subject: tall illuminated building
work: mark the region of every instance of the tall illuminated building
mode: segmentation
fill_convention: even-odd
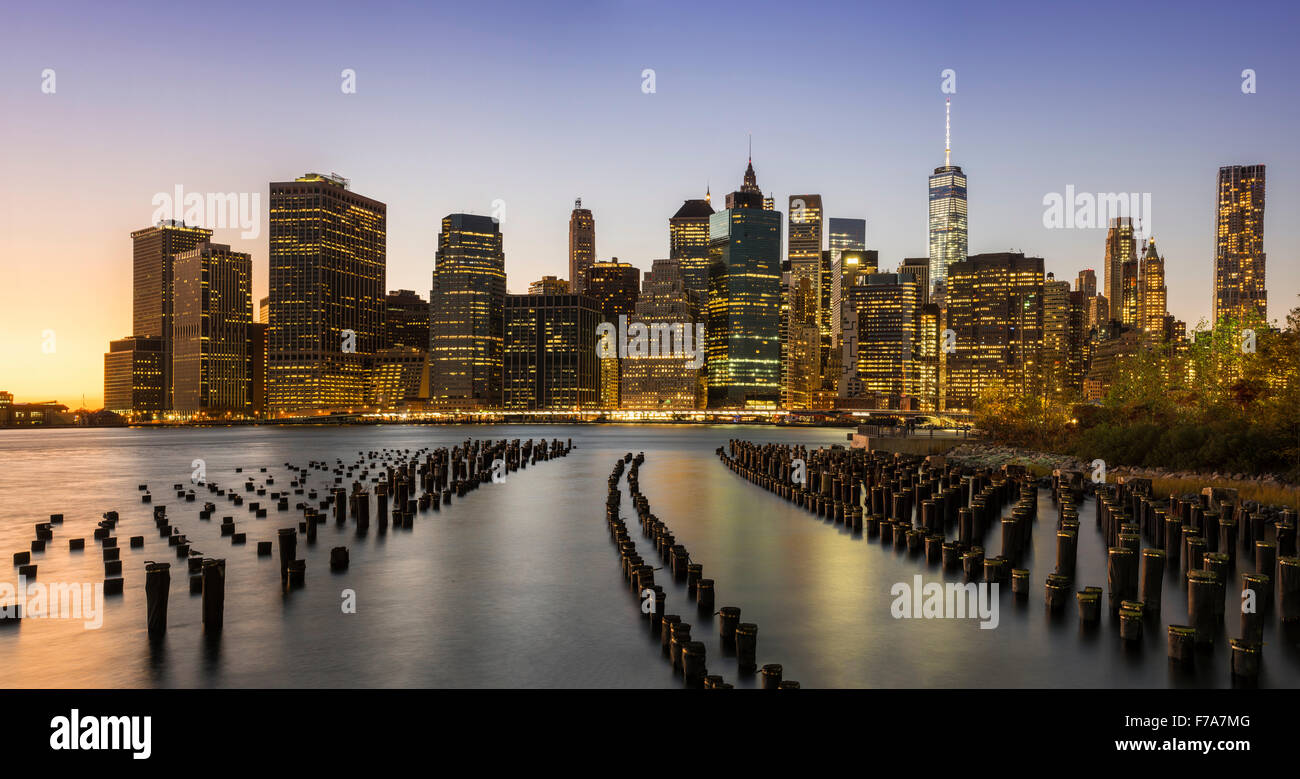
[[[834,358],[830,378],[837,398],[855,398],[861,396],[860,387],[856,377],[856,367],[858,343],[857,336],[858,318],[851,304],[853,291],[857,285],[865,284],[867,278],[879,270],[878,251],[872,250],[842,249],[838,263],[839,271],[833,283],[832,315],[835,321],[835,333],[833,337]]]
[[[823,224],[822,200],[820,194],[790,195],[788,216],[787,271],[782,374],[782,406],[791,409],[809,409],[814,407],[814,398],[821,387],[823,354],[822,343],[823,306],[822,240]]]
[[[951,164],[950,123],[950,100],[946,109],[945,164],[935,169],[929,180],[929,238],[930,284],[932,290],[946,284],[948,266],[954,263],[966,260],[968,243],[967,226],[967,179],[961,168]]]
[[[140,338],[159,338],[162,342],[162,406],[159,412],[172,409],[172,351],[174,296],[174,261],[176,256],[211,240],[212,230],[187,226],[183,221],[165,220],[151,227],[131,232],[133,252],[133,336]]]
[[[575,411],[599,408],[598,384],[597,331],[601,315],[595,301],[587,295],[563,294],[507,295],[505,301],[505,335],[503,407],[507,410],[532,411]]]
[[[946,381],[944,400],[945,410],[972,410],[982,390],[999,380],[1014,392],[1035,393],[1042,378],[1040,359],[1043,341],[1044,260],[1015,253],[977,254],[949,267],[946,307],[946,327],[955,332],[954,351],[946,356]]]
[[[1151,238],[1145,248],[1140,264],[1140,288],[1138,312],[1136,323],[1147,341],[1163,341],[1165,332],[1165,320],[1168,313],[1167,306],[1167,289],[1165,279],[1165,260],[1157,253],[1154,238]]]
[[[669,220],[669,258],[677,262],[685,289],[695,295],[701,310],[707,300],[709,257],[708,251],[709,237],[709,220],[714,211],[707,195],[705,199],[688,199]]]
[[[780,381],[781,213],[765,208],[762,193],[741,191],[728,195],[728,208],[712,215],[710,222],[710,273],[707,359],[709,408],[773,407],[779,401]]]
[[[569,280],[571,290],[575,293],[583,293],[582,273],[596,261],[594,217],[589,209],[582,208],[581,198],[575,201],[569,224]]]
[[[365,405],[372,389],[369,362],[382,343],[386,281],[386,204],[351,191],[348,180],[338,176],[309,173],[291,182],[270,183],[269,258],[268,403],[271,413],[352,408]]]
[[[164,358],[164,343],[162,337],[145,337],[133,336],[109,342],[109,350],[104,356],[104,409],[121,415],[149,419],[162,414],[164,410],[165,391],[163,384]]]
[[[251,255],[231,250],[228,245],[206,243],[175,257],[173,336],[173,390],[174,410],[183,414],[214,416],[225,415],[244,416],[252,411],[251,382],[254,358],[250,350],[249,328],[252,324],[252,280]]]
[[[1241,317],[1249,311],[1267,318],[1266,255],[1264,248],[1265,165],[1221,166],[1218,174],[1212,315],[1215,324],[1224,316]]]
[[[705,344],[699,341],[696,325],[699,315],[694,298],[686,289],[678,263],[670,258],[653,261],[652,270],[646,273],[633,315],[629,319],[629,332],[634,325],[643,325],[653,350],[645,354],[630,354],[621,360],[621,408],[641,410],[694,410],[700,405],[703,382],[703,360],[692,366],[693,355],[702,354]]]
[[[860,219],[831,217],[827,221],[828,247],[830,253],[831,271],[831,331],[833,344],[839,344],[842,324],[839,315],[844,297],[841,285],[844,275],[842,255],[846,250],[862,252],[866,250],[866,220]]]
[[[446,215],[441,222],[430,296],[431,327],[429,351],[431,356],[430,405],[443,410],[479,410],[499,407],[502,402],[506,280],[503,238],[498,222],[492,217],[459,213]]]
[[[1046,393],[1055,400],[1064,397],[1070,382],[1071,356],[1072,293],[1069,282],[1055,280],[1054,274],[1048,273],[1043,288],[1042,366]]]
[[[628,263],[620,262],[616,257],[606,262],[597,262],[582,271],[582,285],[586,294],[594,300],[603,320],[617,326],[620,316],[631,316],[634,312],[640,289],[640,273],[636,267]],[[606,357],[599,360],[600,407],[607,409],[620,408],[621,362],[619,357]]]
[[[1110,219],[1106,240],[1104,264],[1106,296],[1109,304],[1111,318],[1125,325],[1133,325],[1137,320],[1138,261],[1132,217],[1115,217]]]
[[[866,276],[863,282],[851,287],[849,304],[856,314],[857,349],[854,369],[860,397],[869,398],[875,408],[913,409],[918,407],[925,370],[919,361],[920,332],[922,305],[917,280],[909,274],[879,273]]]

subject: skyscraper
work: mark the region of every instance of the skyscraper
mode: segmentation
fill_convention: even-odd
[[[707,300],[708,291],[709,245],[709,220],[714,211],[708,199],[687,199],[669,221],[670,241],[669,258],[677,262],[685,289],[696,297],[698,306],[702,310]]]
[[[645,326],[652,354],[630,354],[621,361],[621,407],[627,409],[658,410],[694,410],[699,402],[703,370],[702,360],[693,362],[693,355],[702,353],[705,345],[698,338],[697,324],[699,312],[693,296],[686,289],[678,263],[670,258],[653,261],[652,270],[646,273],[633,316],[629,318],[629,331],[637,324]]]
[[[269,260],[268,401],[271,412],[342,409],[365,405],[372,385],[369,362],[383,339],[384,293],[386,289],[386,204],[351,191],[348,180],[338,176],[309,173],[291,182],[270,183]]]
[[[879,273],[868,275],[850,290],[850,304],[856,314],[858,340],[854,365],[859,395],[872,400],[872,405],[879,408],[910,409],[917,407],[925,371],[918,360],[919,334],[922,307],[917,280],[909,274]]]
[[[1097,281],[1095,272],[1092,268],[1079,271],[1076,281],[1075,290],[1082,292],[1085,298],[1091,298],[1097,295]]]
[[[1138,312],[1136,323],[1147,341],[1160,341],[1164,340],[1165,320],[1167,313],[1167,290],[1165,280],[1165,261],[1156,250],[1154,238],[1150,238],[1140,263],[1140,288]]]
[[[389,292],[384,301],[385,311],[383,349],[390,349],[396,347],[413,347],[427,352],[430,335],[430,305],[414,291],[405,289]]]
[[[164,355],[164,340],[160,337],[143,337],[133,336],[109,342],[109,351],[104,356],[104,409],[119,414],[150,418],[163,413],[165,393],[163,385]]]
[[[951,165],[950,126],[950,101],[948,101],[946,111],[945,163],[929,177],[929,236],[930,284],[932,290],[946,283],[947,269],[952,263],[966,260],[968,243],[967,228],[967,179],[960,167]]]
[[[1138,262],[1132,217],[1115,217],[1110,219],[1106,240],[1104,263],[1106,295],[1109,305],[1111,319],[1130,326],[1136,321],[1137,285]]]
[[[972,409],[982,390],[994,381],[1001,381],[1014,392],[1034,393],[1041,378],[1040,360],[1043,338],[1044,260],[1015,253],[978,254],[949,267],[946,309],[947,327],[955,332],[954,351],[946,357],[945,410]]]
[[[506,277],[502,235],[497,221],[491,217],[458,213],[442,218],[432,280],[430,307],[431,334],[429,350],[431,358],[430,404],[441,409],[485,409],[499,407],[502,402]]]
[[[581,198],[575,201],[569,224],[569,279],[571,291],[575,293],[583,293],[582,272],[596,261],[594,217],[589,209],[582,208]]]
[[[1042,360],[1045,388],[1049,396],[1055,399],[1063,397],[1067,390],[1070,381],[1071,361],[1071,326],[1072,318],[1070,282],[1055,280],[1054,274],[1048,273],[1044,284],[1043,303]]]
[[[828,246],[831,264],[831,279],[830,298],[832,343],[838,345],[841,341],[840,337],[842,325],[840,318],[844,293],[841,285],[845,276],[842,255],[846,250],[861,252],[866,251],[866,223],[865,219],[835,218],[827,219]]]
[[[598,407],[597,329],[601,317],[594,300],[587,295],[550,294],[507,295],[505,302],[505,339],[503,407],[507,410],[534,411],[541,410],[564,411],[590,410]]]
[[[631,264],[619,262],[616,257],[606,262],[597,262],[582,271],[583,286],[586,294],[594,300],[603,321],[618,325],[620,316],[629,316],[633,314],[640,287],[640,272]],[[620,357],[612,356],[599,359],[599,395],[601,408],[616,409],[620,407],[621,370]]]
[[[1222,316],[1243,316],[1248,310],[1267,318],[1267,297],[1265,281],[1266,255],[1264,247],[1265,165],[1221,166],[1218,176],[1212,317],[1216,324]]]
[[[787,269],[789,275],[786,295],[782,376],[782,406],[791,409],[813,409],[816,393],[821,387],[823,357],[821,331],[823,316],[822,305],[822,236],[823,220],[821,195],[808,194],[789,196]]]
[[[159,412],[172,409],[172,351],[174,295],[174,260],[177,255],[190,250],[211,239],[212,230],[187,226],[183,221],[165,220],[154,226],[132,232],[133,250],[133,335],[138,338],[159,338],[162,342],[162,405]]]
[[[728,208],[710,217],[710,274],[707,358],[709,408],[738,408],[750,405],[773,406],[779,401],[780,377],[781,213],[765,208],[762,194],[742,191],[728,195]]]
[[[250,352],[249,328],[252,324],[252,280],[251,255],[232,251],[228,245],[205,243],[175,257],[175,271],[173,333],[174,410],[183,413],[205,415],[246,415],[252,410],[251,383],[253,356]]]

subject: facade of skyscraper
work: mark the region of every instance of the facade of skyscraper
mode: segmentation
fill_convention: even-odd
[[[1145,248],[1140,263],[1138,310],[1135,325],[1143,334],[1144,342],[1159,342],[1165,339],[1165,320],[1167,313],[1167,289],[1165,281],[1165,261],[1156,250],[1154,238],[1151,238]]]
[[[155,418],[164,412],[165,391],[163,386],[164,366],[164,340],[160,337],[143,337],[133,336],[109,342],[109,350],[104,356],[104,409],[117,414],[142,418]]]
[[[707,301],[709,264],[709,220],[714,211],[708,199],[692,199],[686,201],[669,220],[669,258],[677,262],[685,289],[696,297],[698,307],[702,311]]]
[[[924,371],[919,361],[920,330],[922,307],[918,285],[914,277],[908,274],[879,273],[866,276],[861,283],[850,288],[850,303],[857,316],[857,343],[855,373],[861,397],[869,399],[874,408],[913,409],[918,407]]]
[[[1241,317],[1249,311],[1267,319],[1266,256],[1264,247],[1265,165],[1227,166],[1219,168],[1217,192],[1212,319],[1216,324],[1223,316]]]
[[[690,352],[702,354],[705,345],[698,337],[699,310],[687,289],[678,263],[670,258],[653,261],[651,272],[646,273],[633,316],[629,318],[629,332],[634,325],[643,326],[653,348],[651,354],[630,354],[621,361],[621,408],[639,410],[693,410],[701,406],[704,383],[703,360],[694,361]]]
[[[506,281],[503,239],[498,222],[488,216],[462,214],[448,214],[442,219],[432,279],[430,302],[431,333],[429,351],[431,357],[430,406],[444,410],[496,409],[502,404]]]
[[[347,180],[334,175],[308,174],[293,181],[270,184],[269,257],[268,402],[271,413],[354,408],[365,405],[371,390],[371,360],[382,344],[386,279],[386,204],[351,191]]]
[[[268,412],[267,397],[267,337],[269,330],[269,324],[265,322],[254,322],[248,326],[248,348],[250,361],[249,376],[249,413],[256,418],[264,417]]]
[[[951,164],[950,140],[946,140],[944,165],[935,169],[928,181],[928,204],[930,283],[931,291],[946,284],[948,269],[953,263],[967,260],[968,233],[967,216],[967,178],[960,167]]]
[[[430,310],[428,302],[414,291],[404,290],[390,291],[385,299],[384,337],[381,348],[388,349],[396,347],[412,347],[424,350],[428,349],[430,333]]]
[[[583,272],[596,262],[595,235],[594,217],[589,209],[582,208],[581,199],[575,201],[569,224],[569,276],[570,288],[573,293],[579,294],[583,292]]]
[[[1043,295],[1042,366],[1047,396],[1058,402],[1066,396],[1070,382],[1071,365],[1072,305],[1070,282],[1056,280],[1050,272],[1045,279]]]
[[[211,416],[230,415],[244,416],[252,411],[251,383],[254,359],[249,349],[249,328],[252,323],[252,257],[247,253],[232,251],[228,245],[205,243],[176,256],[174,270],[173,356],[174,410],[183,414]]]
[[[945,410],[972,410],[982,390],[999,380],[1014,392],[1037,394],[1042,377],[1040,362],[1043,339],[1044,264],[1042,259],[1015,253],[979,254],[949,266],[946,305],[946,327],[955,332],[954,351],[946,356],[944,402]]]
[[[621,316],[633,315],[640,290],[640,273],[635,266],[621,262],[615,257],[605,262],[597,262],[582,271],[583,287],[587,295],[595,301],[603,321],[617,325]],[[606,357],[599,360],[600,408],[615,409],[620,408],[621,362],[619,357]]]
[[[900,265],[897,272],[911,275],[917,280],[921,295],[921,301],[922,305],[928,304],[930,299],[930,268],[929,259],[925,257],[918,258],[905,258]]]
[[[841,249],[838,264],[839,272],[833,283],[832,313],[835,320],[834,348],[835,352],[834,384],[836,399],[857,398],[861,396],[861,386],[857,379],[858,339],[858,316],[851,303],[854,288],[880,269],[878,252],[874,250]]]
[[[1104,264],[1106,295],[1111,318],[1126,325],[1134,324],[1137,317],[1137,281],[1138,261],[1132,217],[1115,217],[1110,220],[1106,240]]]
[[[714,214],[710,221],[710,273],[707,359],[709,408],[739,408],[747,406],[774,406],[779,401],[780,379],[781,213],[765,208],[761,193],[735,192],[728,196],[729,208]]]
[[[788,226],[786,294],[783,345],[782,385],[781,406],[790,409],[810,409],[815,407],[815,399],[821,387],[823,353],[821,328],[824,317],[822,304],[823,278],[822,269],[823,213],[821,196],[813,194],[789,196]]]
[[[1097,295],[1097,281],[1095,272],[1092,268],[1079,271],[1076,281],[1074,289],[1083,293],[1085,298],[1090,298]]]
[[[841,341],[840,335],[842,327],[840,316],[844,294],[842,287],[845,271],[842,254],[846,251],[862,252],[866,250],[866,223],[865,219],[835,218],[827,219],[828,246],[832,270],[830,294],[831,300],[831,326],[832,342],[837,348]]]
[[[599,407],[599,368],[597,358],[597,329],[602,317],[594,299],[585,295],[563,294],[507,295],[505,303],[504,409],[520,411],[568,411],[591,410]]]
[[[212,230],[188,226],[183,221],[167,220],[148,228],[131,232],[133,252],[133,335],[139,338],[161,338],[163,354],[162,379],[163,395],[161,412],[169,410],[173,407],[172,352],[174,297],[174,259],[178,255],[211,240]]]

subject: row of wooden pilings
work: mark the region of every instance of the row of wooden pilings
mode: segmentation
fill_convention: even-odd
[[[1229,638],[1231,674],[1248,680],[1258,676],[1262,659],[1264,618],[1273,611],[1273,593],[1277,590],[1279,619],[1283,623],[1300,622],[1300,558],[1296,557],[1296,512],[1240,501],[1235,490],[1207,487],[1198,495],[1172,495],[1165,499],[1154,498],[1150,479],[1120,477],[1116,483],[1097,486],[1097,520],[1107,548],[1112,613],[1118,614],[1122,636],[1127,640],[1140,640],[1144,616],[1159,619],[1164,577],[1180,580],[1186,588],[1188,625],[1170,624],[1167,629],[1169,658],[1178,664],[1193,664],[1197,648],[1212,646],[1224,629],[1232,577],[1240,562],[1249,563],[1254,570],[1241,572],[1240,636]],[[1058,472],[1052,476],[1054,486],[1067,475]],[[1254,553],[1240,561],[1239,552]]]
[[[621,568],[631,592],[641,598],[643,615],[649,619],[651,633],[659,638],[662,650],[675,672],[682,674],[687,688],[732,689],[722,675],[708,674],[705,643],[691,638],[691,624],[683,621],[680,615],[666,613],[667,593],[653,578],[657,568],[641,558],[620,514],[622,494],[618,487],[626,465],[630,464],[627,474],[629,492],[643,535],[654,547],[654,551],[676,582],[685,584],[688,598],[695,600],[697,613],[706,618],[719,616],[719,639],[724,651],[735,652],[738,674],[747,675],[760,672],[762,689],[799,689],[799,682],[783,678],[783,666],[773,663],[757,667],[757,624],[740,621],[741,608],[727,605],[714,612],[716,591],[714,579],[703,578],[703,565],[692,561],[687,548],[678,542],[666,524],[651,513],[648,500],[639,489],[638,467],[644,462],[644,454],[627,454],[617,461],[608,481],[606,517],[612,540],[620,556]]]
[[[801,446],[759,444],[734,439],[716,451],[720,459],[730,470],[808,511],[896,549],[940,565],[947,570],[962,570],[968,580],[1010,583],[1017,596],[1027,596],[1029,571],[1013,567],[1029,546],[1036,517],[1038,486],[1021,468],[1010,467],[1001,471],[971,470],[947,464],[941,456],[920,457],[839,447],[811,450]],[[1002,528],[1000,555],[987,556],[983,542],[995,522]],[[998,518],[1003,506],[1015,502],[1010,516]],[[955,537],[946,537],[948,528],[956,531]]]
[[[294,495],[306,497],[294,506],[304,516],[297,526],[277,530],[281,584],[287,589],[304,585],[307,561],[296,554],[299,532],[312,545],[331,508],[337,525],[344,526],[351,512],[359,536],[365,535],[370,523],[370,494],[363,482],[382,457],[384,466],[372,479],[375,484],[375,519],[382,533],[388,528],[390,495],[393,527],[410,529],[415,513],[450,505],[453,495],[461,497],[502,474],[570,454],[573,440],[465,441],[462,445],[411,454],[409,450],[359,453],[360,459],[350,466],[312,461],[305,467],[283,464],[294,475],[290,485]],[[204,632],[219,633],[224,625],[226,559],[205,557],[173,523],[164,504],[152,505],[155,527],[186,567],[192,594],[201,595]],[[150,639],[162,638],[166,631],[172,564],[145,560],[146,625]],[[92,535],[101,546],[105,565],[104,594],[122,595],[124,582],[116,529],[120,513],[108,510]],[[63,524],[63,514],[52,514],[49,522],[37,523],[32,549],[12,555],[19,576],[34,581],[39,571],[31,553],[43,553],[54,536],[54,527]],[[238,506],[244,506],[244,493],[265,496],[275,477],[268,474],[259,486],[251,475],[239,490],[203,480],[198,485]],[[335,485],[315,507],[306,500],[317,501],[318,491],[306,487],[311,470],[332,471]],[[237,532],[233,516],[222,517],[219,532],[235,546],[247,543],[246,533]],[[330,549],[330,570],[347,570],[350,554],[345,546]],[[290,491],[271,492],[269,498],[279,512],[289,510]],[[269,507],[258,501],[248,503],[249,514],[265,520]],[[257,556],[266,558],[273,554],[273,541],[257,541]],[[178,497],[194,503],[195,493],[181,484],[172,485]],[[198,513],[200,520],[211,520],[217,505],[206,501]],[[152,504],[152,496],[146,484],[138,485],[142,503]],[[69,551],[85,550],[85,538],[70,538]],[[129,537],[130,548],[144,548],[144,535]],[[17,606],[4,621],[21,621],[21,604]],[[359,471],[350,493],[339,485]]]

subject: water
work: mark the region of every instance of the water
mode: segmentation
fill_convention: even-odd
[[[938,568],[814,517],[731,473],[713,453],[731,437],[817,446],[845,442],[843,428],[576,425],[552,426],[255,427],[159,430],[103,429],[0,432],[0,582],[16,583],[11,553],[29,548],[34,524],[59,511],[66,516],[44,553],[33,554],[40,582],[97,582],[104,578],[99,544],[89,539],[104,510],[119,510],[125,593],[109,599],[102,628],[87,631],[79,620],[25,619],[20,626],[0,626],[0,687],[632,687],[679,687],[624,581],[603,519],[605,482],[618,456],[644,450],[640,485],[656,513],[716,582],[716,606],[739,605],[743,621],[758,623],[758,664],[777,662],[805,687],[1229,687],[1226,638],[1190,672],[1174,672],[1167,663],[1164,623],[1186,623],[1186,593],[1176,579],[1166,579],[1161,627],[1148,624],[1141,647],[1126,651],[1108,619],[1092,634],[1081,633],[1073,603],[1055,620],[1043,610],[1043,582],[1054,564],[1055,513],[1044,491],[1028,566],[1034,588],[1026,606],[1003,589],[997,629],[981,630],[978,620],[893,619],[893,584],[946,579]],[[297,522],[297,512],[271,512],[265,521],[202,489],[193,504],[176,499],[172,484],[189,484],[194,459],[205,459],[208,479],[228,488],[272,474],[272,491],[290,488],[285,463],[355,461],[361,451],[449,446],[470,438],[539,438],[573,438],[576,451],[482,486],[440,513],[422,513],[411,531],[370,532],[364,539],[328,520],[314,546],[298,541],[307,563],[306,587],[285,593],[280,587],[277,556],[257,558],[256,543]],[[199,596],[189,594],[187,573],[154,527],[151,508],[159,503],[199,551],[228,560],[224,632],[214,641],[203,636]],[[699,617],[680,586],[668,581],[668,612],[681,614],[707,646],[709,670],[740,686],[752,686],[718,646],[716,617]],[[1275,613],[1267,618],[1261,687],[1300,687],[1300,654],[1295,635],[1280,636]],[[168,632],[158,647],[146,641],[143,561],[173,562]],[[1105,558],[1090,499],[1081,509],[1077,583],[1105,585]],[[235,547],[218,533],[221,516],[233,516],[249,544]],[[352,563],[346,572],[329,572],[329,548],[348,545]],[[311,471],[311,488],[332,486],[332,472]],[[1236,636],[1235,591],[1228,602],[1227,634]],[[343,590],[355,591],[356,614],[342,613]],[[624,505],[633,538],[645,546],[625,494]],[[197,519],[205,499],[218,505],[212,522]],[[85,552],[69,552],[67,538],[87,537]],[[137,484],[148,483],[155,503],[141,504]],[[126,547],[130,535],[144,535],[144,550]],[[984,546],[999,548],[996,528]]]

